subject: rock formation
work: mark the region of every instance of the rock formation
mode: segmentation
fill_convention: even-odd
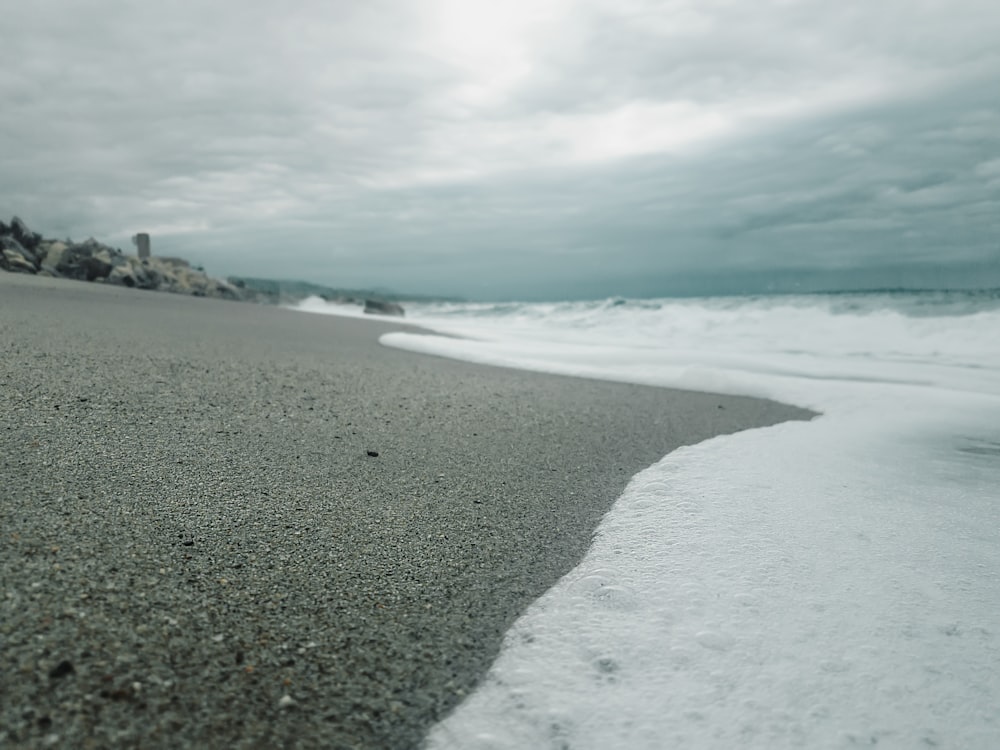
[[[209,277],[201,269],[192,269],[189,263],[183,259],[154,256],[142,259],[98,242],[92,238],[80,243],[44,239],[40,234],[31,231],[20,218],[14,217],[9,226],[0,221],[0,268],[7,271],[113,284],[122,286],[201,296],[241,300],[241,292],[228,282]]]
[[[364,312],[367,314],[375,314],[395,316],[404,316],[405,312],[402,306],[396,303],[392,302],[370,299],[364,299]]]
[[[45,239],[38,233],[31,231],[21,219],[14,217],[9,225],[0,222],[0,269],[13,272],[104,283],[127,287],[209,297],[277,304],[292,304],[311,295],[317,295],[328,301],[359,305],[364,303],[364,312],[372,314],[404,316],[402,305],[367,296],[373,292],[355,292],[331,289],[310,283],[232,277],[226,281],[208,277],[201,268],[192,268],[189,262],[180,258],[150,255],[146,257],[125,254],[120,250],[101,243],[92,238],[80,243]],[[136,244],[149,250],[148,234],[144,242]]]

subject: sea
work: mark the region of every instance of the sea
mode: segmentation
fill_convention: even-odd
[[[478,689],[431,731],[426,744],[434,750],[550,748],[564,750],[691,748],[1000,748],[1000,290],[845,293],[676,299],[625,299],[540,303],[430,303],[407,305],[407,319],[423,329],[380,336],[386,346],[491,365],[675,388],[768,398],[814,410],[818,417],[724,436],[674,451],[635,476],[599,526],[587,557],[528,609],[506,635],[502,651]],[[343,315],[345,308],[311,297],[299,309]]]

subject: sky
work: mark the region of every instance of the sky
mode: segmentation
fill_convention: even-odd
[[[214,274],[307,280],[345,288],[379,288],[480,299],[553,299],[885,287],[1000,286],[1000,5],[994,0],[403,0],[174,0],[169,4],[123,0],[34,0],[5,7],[0,97],[0,219],[16,214],[47,237],[94,238],[129,251],[135,232],[150,232],[154,254],[183,256]]]

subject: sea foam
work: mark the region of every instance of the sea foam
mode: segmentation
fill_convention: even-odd
[[[720,437],[674,452],[635,477],[602,522],[585,560],[527,610],[507,635],[501,653],[480,688],[429,734],[430,748],[856,747],[1000,747],[1000,625],[1000,387],[1000,305],[993,295],[931,295],[856,295],[504,305],[442,305],[417,308],[410,319],[458,338],[394,332],[380,338],[385,345],[484,363],[622,381],[769,397],[821,411],[820,418]]]

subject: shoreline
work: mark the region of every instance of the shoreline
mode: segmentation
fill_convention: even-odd
[[[0,380],[10,397],[0,414],[6,488],[0,491],[0,524],[9,542],[0,554],[2,672],[17,676],[0,690],[2,738],[14,746],[39,747],[51,736],[68,745],[173,746],[413,747],[485,675],[512,620],[584,556],[597,523],[632,477],[677,447],[722,434],[811,415],[802,410],[756,399],[662,389],[481,366],[378,346],[379,333],[414,328],[387,320],[363,320],[0,273],[0,330],[5,350]]]

